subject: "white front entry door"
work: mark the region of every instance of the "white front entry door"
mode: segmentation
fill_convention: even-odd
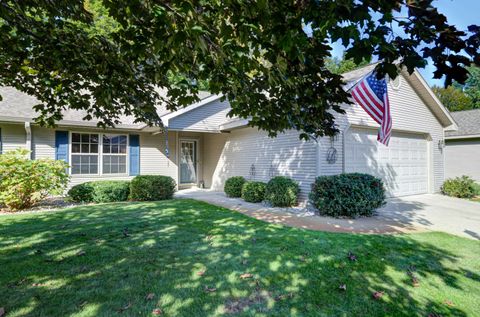
[[[403,133],[393,132],[388,148],[377,141],[377,130],[357,128],[351,128],[346,135],[345,144],[345,172],[357,172],[370,174],[380,178],[384,181],[388,196],[401,196],[428,193],[428,156],[427,141],[424,136],[410,133]]]
[[[185,141],[181,140],[180,143],[180,184],[192,184],[197,183],[197,141]]]

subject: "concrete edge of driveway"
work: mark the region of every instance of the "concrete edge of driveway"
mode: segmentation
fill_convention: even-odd
[[[239,199],[226,197],[223,193],[208,191],[196,191],[180,192],[176,194],[176,198],[194,199],[218,206],[233,210],[260,220],[275,224],[280,224],[292,227],[313,230],[331,232],[374,234],[396,234],[429,231],[424,228],[402,223],[391,219],[387,219],[377,216],[353,219],[345,219],[313,215],[298,214],[287,211],[283,208],[266,207],[259,204],[249,203]]]

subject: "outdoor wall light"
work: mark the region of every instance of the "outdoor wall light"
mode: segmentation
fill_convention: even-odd
[[[438,147],[441,151],[445,146],[445,141],[443,140],[439,140],[438,143]]]

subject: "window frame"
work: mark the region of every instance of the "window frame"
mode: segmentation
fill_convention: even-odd
[[[101,135],[100,133],[101,141],[101,161],[98,162],[101,163],[101,168],[98,170],[101,171],[101,175],[110,175],[117,176],[115,175],[128,176],[129,174],[129,134],[117,133],[102,133]],[[103,137],[106,136],[126,136],[126,152],[124,153],[104,153],[103,150]],[[125,173],[104,173],[103,170],[103,159],[104,155],[117,156],[122,157],[120,156],[125,156],[126,160],[125,159],[126,166]]]
[[[69,141],[68,145],[69,151],[68,155],[69,157],[69,164],[70,166],[68,170],[70,175],[73,177],[85,178],[92,177],[106,176],[109,177],[120,177],[129,176],[130,162],[130,134],[122,132],[115,133],[115,132],[102,133],[100,132],[80,131],[74,130],[76,131],[69,131]],[[110,136],[127,136],[126,152],[125,154],[113,153],[113,155],[116,155],[120,156],[125,155],[126,159],[126,173],[103,173],[103,135]],[[99,139],[98,146],[98,153],[72,153],[72,138],[74,133],[85,134],[97,134]],[[98,154],[98,168],[96,174],[72,174],[72,155],[93,155]],[[111,153],[107,153],[104,155],[112,155]]]

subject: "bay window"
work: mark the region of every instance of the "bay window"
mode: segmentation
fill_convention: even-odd
[[[83,133],[71,132],[71,174],[76,175],[123,174],[127,174],[127,143],[128,135],[110,134],[88,133]]]

